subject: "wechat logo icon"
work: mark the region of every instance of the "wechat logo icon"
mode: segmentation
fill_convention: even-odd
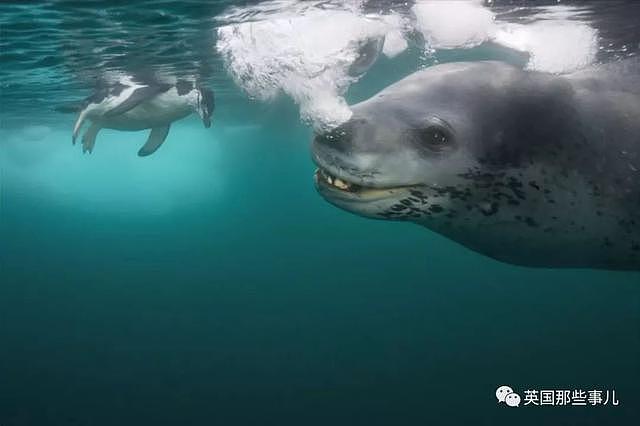
[[[502,385],[497,388],[495,393],[498,403],[504,403],[510,407],[517,407],[520,405],[521,399],[519,395],[514,392],[512,388],[508,386]]]

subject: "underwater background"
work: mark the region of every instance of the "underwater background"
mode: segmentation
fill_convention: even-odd
[[[315,123],[309,116],[325,109],[301,104],[328,87],[301,84],[299,90],[268,80],[243,88],[234,43],[220,46],[221,28],[300,6],[295,2],[275,2],[258,16],[250,2],[161,1],[111,2],[4,2],[0,8],[0,426],[97,425],[633,425],[640,420],[640,273],[526,268],[495,262],[414,224],[366,220],[331,206],[314,191],[309,147]],[[158,152],[144,160],[135,155],[147,134],[102,130],[91,156],[70,143],[75,116],[55,111],[58,105],[86,97],[108,72],[150,73],[197,76],[217,93],[213,128],[205,129],[195,115],[174,124],[168,139]],[[527,64],[523,51],[502,49],[495,40],[441,48],[403,28],[408,40],[406,48],[378,57],[365,73],[334,89],[336,106],[358,102],[423,66],[454,60],[498,59]],[[592,62],[637,54],[639,8],[631,2],[565,2],[561,14],[574,13],[598,31]],[[496,402],[495,389],[507,384],[523,396],[525,389],[614,389],[620,405],[574,407],[506,406]],[[478,6],[523,25],[547,3],[517,1]],[[356,4],[362,13],[410,13],[412,5],[382,1]],[[342,10],[343,4],[301,2],[324,13]],[[276,88],[285,94],[272,98],[266,91]],[[541,52],[538,45],[530,44],[529,56]],[[226,13],[234,22],[221,22],[216,17]]]

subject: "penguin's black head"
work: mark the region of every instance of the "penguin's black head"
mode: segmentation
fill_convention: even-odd
[[[208,128],[211,126],[211,117],[212,117],[215,105],[213,92],[211,89],[204,87],[199,87],[198,90],[200,95],[198,101],[197,110],[202,120],[205,127]]]

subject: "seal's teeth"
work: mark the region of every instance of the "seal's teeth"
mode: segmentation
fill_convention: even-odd
[[[315,175],[317,179],[321,179],[328,184],[343,191],[349,191],[351,192],[359,190],[359,186],[331,175],[323,169],[317,169]]]
[[[336,178],[333,183],[333,185],[339,188],[344,190],[348,189],[349,185],[345,182],[338,178]]]

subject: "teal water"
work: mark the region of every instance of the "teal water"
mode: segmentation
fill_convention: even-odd
[[[213,128],[206,129],[193,117],[174,124],[167,143],[155,155],[141,160],[135,154],[145,134],[102,131],[92,156],[71,145],[70,135],[75,117],[34,110],[33,118],[6,119],[0,131],[0,426],[95,425],[507,425],[633,425],[640,419],[640,274],[589,270],[548,270],[510,266],[483,257],[416,225],[367,220],[329,206],[314,190],[308,143],[313,132],[299,121],[297,108],[288,100],[265,105],[242,98],[229,79],[221,78],[234,104],[219,103]],[[525,389],[615,389],[620,406],[508,408],[495,402],[495,388],[506,383],[523,395]],[[351,88],[349,101],[365,98],[415,65],[408,56],[396,62],[381,60],[366,78]]]

